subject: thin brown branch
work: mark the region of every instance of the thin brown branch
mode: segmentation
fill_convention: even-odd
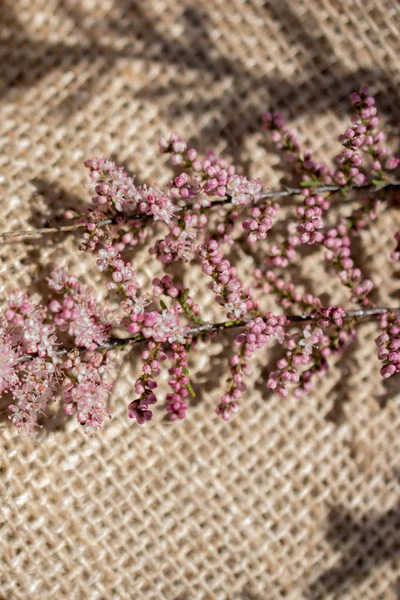
[[[214,332],[219,332],[230,329],[243,327],[252,320],[251,318],[225,321],[218,323],[206,323],[190,329],[186,332],[187,338],[196,337],[205,333]],[[374,307],[376,308],[348,310],[342,317],[347,320],[371,317],[376,317],[389,312],[400,314],[400,308]],[[142,336],[139,335],[132,338],[127,338],[122,340],[117,338],[112,339],[107,347],[111,349],[117,347],[125,346],[129,344],[138,344],[147,340]],[[290,315],[285,318],[291,323],[312,321],[313,315]]]
[[[232,320],[216,323],[206,323],[190,329],[186,333],[187,338],[197,337],[203,334],[228,330],[243,327],[248,323],[252,321],[252,318]],[[400,308],[373,307],[375,308],[370,308],[350,310],[344,313],[343,318],[348,320],[375,317],[391,312],[400,315]],[[148,339],[140,334],[130,338],[110,338],[109,342],[100,347],[100,350],[111,350],[145,342]],[[312,320],[313,315],[290,315],[285,318],[291,323],[307,322]],[[62,356],[67,354],[76,350],[85,351],[85,349],[75,347],[68,349],[63,349],[56,352],[57,356]],[[22,355],[14,362],[19,363],[26,362],[34,357],[33,355]]]
[[[67,226],[43,228],[20,231],[9,231],[0,233],[0,239],[11,238],[26,238],[35,237],[39,235],[58,233],[68,233],[86,227],[87,223],[78,222]],[[400,189],[400,182],[394,181],[378,186],[371,184],[364,184],[360,186],[353,186],[349,187],[337,185],[327,185],[311,188],[315,194],[340,192],[347,189],[366,191],[373,193],[384,190],[386,191]],[[287,187],[283,190],[272,190],[258,195],[255,202],[266,199],[289,197],[302,194],[305,188],[293,188]],[[230,204],[232,200],[230,196],[225,197],[227,198],[212,201],[209,208],[214,208]],[[151,217],[145,214],[136,214],[125,218],[125,221],[142,221],[147,220]],[[115,218],[107,218],[95,224],[98,228],[118,222]],[[185,207],[178,207],[178,212],[188,209]]]
[[[87,223],[75,223],[71,225],[58,227],[51,227],[45,228],[11,232],[4,232],[0,233],[0,238],[11,238],[22,237],[20,238],[29,237],[34,237],[38,235],[49,234],[54,233],[65,232],[69,232],[74,231],[87,226]],[[113,219],[105,219],[96,224],[98,226],[104,226],[113,222]]]

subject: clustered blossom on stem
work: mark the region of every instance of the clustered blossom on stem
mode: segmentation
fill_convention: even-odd
[[[254,243],[261,240],[265,240],[267,236],[267,232],[272,228],[278,212],[279,206],[277,203],[267,204],[263,207],[254,206],[250,212],[251,218],[245,219],[242,224],[243,228],[248,232],[247,238],[250,243]]]
[[[105,319],[107,312],[100,309],[91,292],[62,269],[55,269],[49,279],[50,286],[58,292],[64,294],[61,303],[55,300],[50,301],[49,309],[31,302],[25,294],[18,290],[10,293],[0,329],[0,393],[9,392],[14,402],[10,407],[10,418],[20,431],[29,434],[37,427],[38,416],[44,413],[59,391],[65,403],[65,412],[70,415],[76,412],[78,421],[83,425],[85,433],[92,435],[102,426],[104,416],[109,416],[105,398],[112,388],[113,380],[112,371],[113,359],[112,354],[104,355],[93,351],[104,345],[109,336],[109,326]],[[66,332],[73,339],[76,349],[70,354],[60,350],[59,334]],[[80,355],[78,347],[91,351]]]
[[[176,133],[172,133],[169,139],[161,138],[159,142],[160,150],[165,153],[171,153],[171,163],[176,166],[184,166],[187,170],[180,173],[171,183],[171,192],[174,196],[186,199],[192,199],[203,196],[211,196],[224,197],[227,192],[227,187],[232,178],[235,177],[235,167],[227,162],[224,158],[217,156],[215,152],[210,151],[205,158],[200,159],[197,151],[193,148],[187,148],[187,143],[179,138]],[[208,202],[203,203],[201,201],[199,205],[207,206]]]
[[[389,192],[400,186],[391,173],[400,163],[383,144],[386,136],[380,129],[374,99],[365,87],[350,96],[356,115],[339,140],[344,149],[336,158],[336,169],[316,159],[308,148],[303,148],[296,133],[288,128],[279,113],[266,112],[263,125],[295,171],[295,188],[268,192],[259,178],[248,178],[213,150],[202,157],[175,133],[160,140],[160,150],[170,155],[176,172],[167,184],[135,185],[134,178],[107,157],[90,159],[84,163],[89,170],[92,201],[83,215],[67,209],[66,217],[77,221],[56,231],[84,229],[80,249],[95,252],[98,270],[108,277],[105,288],[113,300],[113,311],[88,288],[61,267],[55,268],[47,279],[52,296],[47,305],[35,303],[20,290],[10,291],[5,309],[0,312],[0,394],[10,395],[10,418],[20,432],[32,433],[50,403],[60,395],[66,414],[74,414],[88,436],[96,433],[110,415],[108,400],[116,377],[118,349],[142,343],[140,375],[136,379],[128,405],[128,416],[141,425],[152,419],[162,362],[169,360],[168,368],[170,392],[165,395],[166,411],[172,421],[184,419],[194,392],[189,379],[189,358],[198,338],[207,343],[230,328],[239,328],[230,362],[228,387],[215,411],[226,421],[239,411],[253,354],[272,341],[283,345],[284,354],[266,380],[266,386],[284,399],[292,388],[296,398],[311,390],[314,380],[327,372],[332,355],[339,353],[354,339],[356,318],[380,315],[382,332],[377,340],[384,379],[400,371],[400,309],[375,308],[370,299],[373,283],[362,275],[351,253],[351,239],[364,231],[379,214],[379,207],[390,200]],[[300,257],[300,246],[307,244],[309,252],[324,248],[326,262],[338,272],[340,282],[348,288],[348,301],[362,306],[356,311],[327,305],[311,293],[298,291],[283,270]],[[201,300],[185,284],[184,271],[175,268],[173,277],[166,273],[177,262],[200,262],[200,267],[228,321],[212,323],[203,321]],[[161,274],[153,279],[149,290],[141,286],[131,251],[142,245],[160,262]],[[252,276],[252,287],[242,285],[231,257],[242,239],[249,241],[244,248],[254,263],[247,274]],[[273,237],[279,209],[279,197],[295,195],[299,200],[283,236]],[[334,218],[335,194],[349,199],[350,192],[356,194],[357,206],[344,217]],[[263,312],[261,305],[268,295],[286,314]],[[400,256],[400,231],[391,258],[397,261]],[[262,256],[266,238],[271,242]]]
[[[63,401],[65,404],[64,409],[67,415],[71,415],[75,413],[78,421],[83,427],[86,434],[93,435],[102,427],[105,417],[111,418],[111,413],[107,406],[107,399],[114,385],[114,368],[112,354],[94,353],[85,359],[79,355],[76,350],[68,356],[63,365],[66,375],[61,388]]]
[[[393,156],[388,156],[389,152],[388,147],[382,144],[386,137],[383,131],[377,129],[380,122],[375,105],[375,99],[369,95],[368,87],[364,86],[358,92],[351,95],[351,99],[353,106],[357,112],[353,125],[345,131],[343,135],[339,136],[339,141],[346,149],[337,159],[342,168],[335,175],[336,180],[339,184],[347,186],[352,184],[361,185],[366,182],[366,175],[357,168],[364,164],[364,157],[370,158],[370,170],[373,184],[378,187],[388,182],[390,172],[398,167],[400,160]],[[348,235],[357,235],[373,221],[377,218],[377,211],[384,198],[377,194],[364,194],[363,201],[361,205],[353,211],[347,219]]]
[[[4,312],[0,324],[0,393],[9,392],[14,402],[9,408],[11,413],[10,418],[20,432],[31,434],[37,424],[37,420],[40,414],[45,414],[48,403],[52,400],[58,362],[56,354],[57,342],[54,326],[45,322],[47,315],[47,309],[30,301],[24,292],[17,290],[8,294],[8,306]],[[30,358],[26,363],[23,359],[26,355]]]
[[[371,168],[375,182],[386,181],[388,177],[388,173],[396,168],[400,164],[400,159],[392,156],[388,158],[389,148],[381,143],[386,139],[385,133],[381,130],[377,130],[380,120],[377,116],[377,109],[375,105],[375,99],[369,95],[369,87],[363,86],[358,92],[351,94],[351,100],[352,104],[357,111],[359,119],[355,122],[355,128],[362,127],[361,133],[362,141],[358,146],[362,151],[370,156],[372,160]]]
[[[232,319],[237,318],[241,318],[256,307],[256,305],[237,278],[236,275],[236,270],[226,258],[224,260],[218,244],[214,239],[206,244],[200,245],[198,249],[199,254],[202,264],[203,273],[212,277],[213,281],[209,285],[210,289],[216,294],[216,299],[218,303],[228,309],[227,317]]]
[[[187,340],[186,330],[189,328],[181,323],[180,316],[183,312],[181,305],[177,303],[173,304],[169,309],[155,310],[144,310],[150,301],[147,295],[138,296],[139,286],[135,272],[130,263],[123,260],[116,247],[110,246],[98,252],[97,264],[100,270],[111,272],[111,282],[107,282],[108,289],[118,291],[124,299],[120,304],[127,316],[120,321],[132,335],[140,333],[148,341],[146,350],[142,352],[141,356],[143,363],[143,374],[136,381],[134,388],[138,398],[131,402],[128,407],[129,417],[136,420],[139,424],[143,424],[152,418],[152,412],[149,407],[157,402],[157,398],[154,392],[158,385],[156,379],[160,372],[160,362],[167,357],[161,345],[184,344]],[[171,297],[178,297],[180,289],[174,288],[171,278],[166,276],[159,280],[155,280],[153,284],[157,294],[163,293]],[[172,411],[168,407],[172,419],[176,413],[182,419],[185,413],[183,407]]]
[[[257,317],[246,324],[244,331],[237,336],[235,342],[236,353],[230,358],[230,364],[231,376],[227,380],[230,384],[230,388],[222,397],[221,401],[216,410],[217,414],[227,421],[239,410],[239,402],[246,388],[243,375],[250,373],[250,368],[247,362],[256,350],[260,350],[273,339],[282,344],[285,336],[284,326],[288,324],[286,317],[282,315],[277,316],[269,312],[263,317]]]
[[[123,322],[130,333],[134,334],[138,332],[144,319],[144,310],[150,301],[146,294],[139,295],[139,283],[136,276],[136,272],[132,267],[131,262],[125,262],[115,246],[109,245],[98,251],[96,263],[100,271],[106,271],[111,273],[111,281],[106,282],[106,286],[109,291],[118,291],[123,298],[121,303],[121,307],[128,316]]]
[[[296,210],[296,216],[299,222],[289,233],[288,239],[280,248],[276,245],[271,248],[271,262],[277,266],[285,266],[296,257],[295,247],[301,244],[310,245],[323,242],[323,235],[320,230],[324,227],[323,215],[330,207],[329,199],[313,192],[313,187],[317,184],[331,184],[334,173],[334,170],[321,161],[317,161],[313,158],[311,150],[307,148],[303,149],[295,131],[289,130],[280,113],[267,112],[263,116],[264,129],[271,132],[271,136],[277,147],[294,167],[301,175],[301,179],[303,202]]]
[[[296,215],[300,222],[296,225],[290,224],[287,238],[279,244],[275,243],[270,248],[270,264],[280,267],[285,267],[297,257],[297,247],[301,244],[316,244],[325,243],[324,224],[324,214],[329,208],[331,203],[329,199],[313,192],[313,187],[317,184],[329,184],[335,181],[342,186],[363,185],[366,181],[366,176],[359,168],[364,162],[363,154],[369,155],[371,162],[370,168],[375,186],[388,181],[388,174],[398,166],[400,160],[394,156],[388,157],[388,147],[381,145],[385,137],[383,132],[376,129],[379,124],[374,98],[370,96],[366,86],[351,96],[353,106],[357,113],[353,123],[338,140],[346,149],[336,157],[340,170],[329,169],[323,162],[313,161],[311,153],[307,150],[302,151],[300,141],[294,131],[289,131],[280,113],[264,113],[264,128],[269,131],[278,148],[302,176],[302,182],[304,199],[303,204],[296,209]],[[381,201],[378,195],[370,194],[360,207],[353,212],[347,221],[349,235],[357,234],[362,229],[366,227],[369,221],[376,218],[376,210]]]
[[[235,167],[212,151],[208,152],[205,158],[200,159],[197,152],[194,148],[187,149],[187,144],[177,136],[174,132],[168,140],[163,137],[160,141],[160,151],[173,154],[171,160],[174,165],[182,166],[188,170],[179,174],[170,184],[172,194],[176,197],[180,197],[186,200],[195,200],[194,208],[200,210],[209,207],[207,196],[228,197],[232,206],[245,206],[256,201],[264,188],[260,179],[250,179],[235,172]],[[271,212],[262,217],[272,217]]]
[[[118,166],[108,158],[95,158],[85,161],[85,165],[90,171],[90,189],[93,194],[92,199],[92,206],[87,227],[87,232],[83,235],[82,250],[94,250],[100,241],[110,244],[114,236],[122,249],[127,245],[136,245],[141,236],[144,240],[146,236],[134,229],[133,233],[125,230],[126,221],[130,219],[135,223],[134,217],[137,216],[139,220],[148,217],[155,222],[160,221],[170,226],[179,208],[173,201],[173,196],[169,188],[162,189],[155,185],[147,186],[135,186],[133,178],[129,176],[123,168]],[[109,219],[112,223],[113,228],[104,229],[98,225],[105,219]]]
[[[110,335],[111,325],[108,320],[109,316],[106,310],[101,307],[92,293],[79,283],[76,277],[69,275],[63,268],[58,268],[53,271],[48,279],[49,286],[62,296],[60,301],[54,298],[49,305],[49,309],[54,315],[54,322],[61,331],[65,331],[74,338],[77,346],[93,351],[106,342]]]
[[[374,98],[370,96],[368,88],[364,85],[359,92],[352,93],[351,98],[353,106],[357,110],[357,115],[352,126],[347,129],[343,135],[339,136],[339,141],[346,149],[336,157],[341,169],[335,175],[335,180],[342,185],[348,185],[352,184],[361,185],[366,181],[366,176],[358,168],[364,163],[362,153],[370,156],[372,161],[371,169],[375,182],[386,181],[388,172],[395,169],[399,163],[398,159],[389,156],[383,164],[383,159],[388,156],[389,149],[381,143],[386,139],[383,131],[377,130],[380,121],[378,117]]]
[[[266,386],[283,398],[287,396],[289,392],[288,385],[292,384],[294,396],[299,398],[306,392],[311,392],[314,378],[323,376],[329,368],[328,357],[344,348],[350,341],[354,339],[355,333],[351,323],[343,327],[343,319],[345,312],[344,307],[321,307],[313,315],[312,322],[308,324],[300,331],[287,336],[284,344],[287,350],[286,356],[277,362],[277,370],[270,373]]]
[[[384,361],[384,365],[381,369],[381,374],[384,379],[388,378],[400,371],[400,317],[394,313],[389,312],[381,316],[380,327],[383,331],[376,340],[376,344],[379,346],[378,357],[380,360]]]
[[[233,205],[246,205],[256,200],[258,196],[261,192],[263,187],[261,180],[249,180],[245,177],[240,175],[234,175],[229,179],[227,186],[227,193],[230,197]]]
[[[303,149],[297,133],[293,130],[289,130],[287,125],[280,113],[267,111],[263,116],[263,128],[267,131],[271,132],[271,137],[279,151],[283,153],[287,161],[293,165],[296,171],[302,174],[305,181],[319,181],[324,184],[331,184],[334,170],[328,167],[324,162],[315,160],[312,155],[312,150],[308,148]]]
[[[174,366],[169,369],[170,378],[168,382],[173,391],[167,394],[166,399],[168,403],[167,410],[170,415],[171,420],[184,419],[188,408],[187,399],[192,391],[190,385],[188,374],[188,357],[185,345],[174,342],[171,347]]]
[[[347,129],[343,135],[339,136],[339,141],[346,149],[340,154],[336,158],[341,168],[335,175],[335,180],[341,185],[362,185],[366,180],[366,176],[358,169],[363,163],[363,158],[359,149],[364,143],[366,130],[366,126],[359,124],[355,124]]]
[[[118,167],[114,162],[107,158],[95,158],[85,161],[85,166],[90,169],[91,191],[95,194],[92,198],[92,204],[106,212],[117,217],[129,216],[136,213],[152,217],[155,221],[159,220],[169,224],[178,208],[172,201],[170,191],[160,189],[155,186],[145,186],[136,187],[133,180],[122,167]]]
[[[297,226],[296,230],[299,235],[299,240],[301,244],[306,244],[310,245],[323,242],[324,236],[320,230],[324,227],[324,222],[322,216],[324,211],[328,209],[331,203],[321,195],[306,196],[303,206],[298,207],[296,212],[300,222]]]
[[[208,219],[204,214],[192,214],[186,213],[177,221],[173,221],[170,227],[170,231],[163,239],[159,240],[150,248],[149,252],[154,255],[164,264],[169,264],[172,262],[180,260],[188,261],[192,254],[195,246],[195,241],[199,233],[203,231]]]
[[[306,365],[313,363],[313,346],[320,344],[327,345],[329,339],[325,336],[320,328],[308,325],[299,333],[292,336],[286,341],[285,345],[287,349],[286,357],[278,360],[277,365],[278,370],[270,372],[267,387],[275,392],[280,396],[284,398],[288,395],[289,391],[287,387],[288,384],[298,384],[300,380],[299,368]],[[296,396],[299,394],[299,387],[294,392]]]
[[[134,390],[138,397],[128,405],[128,412],[129,418],[135,419],[140,425],[152,419],[153,414],[149,407],[157,402],[157,398],[154,391],[158,386],[157,382],[155,378],[160,374],[160,361],[165,360],[166,356],[160,349],[160,345],[153,341],[149,341],[146,350],[142,352],[141,357],[143,361],[142,376],[137,379],[134,386]]]
[[[262,289],[265,294],[273,294],[277,296],[277,302],[283,309],[287,310],[294,306],[301,310],[302,314],[306,315],[310,315],[317,311],[321,308],[322,304],[320,299],[308,293],[304,294],[296,290],[294,284],[286,281],[271,270],[264,271],[258,267],[254,272],[255,284],[256,289]]]
[[[142,332],[145,338],[151,338],[156,342],[173,344],[175,341],[181,344],[185,343],[187,326],[183,326],[179,317],[183,310],[180,305],[175,304],[168,310],[164,308],[161,312],[155,311],[144,313],[144,319],[142,328]]]
[[[207,223],[207,217],[203,211],[211,206],[208,196],[219,198],[227,196],[232,207],[243,207],[256,202],[263,188],[262,182],[258,179],[249,179],[235,172],[235,167],[211,150],[204,159],[200,159],[195,148],[187,148],[187,144],[174,132],[167,141],[164,137],[160,141],[160,151],[172,154],[171,162],[176,166],[181,166],[185,169],[170,182],[171,193],[174,197],[183,199],[193,207],[194,213],[186,213],[177,222],[174,228],[163,240],[159,240],[150,251],[166,264],[181,259],[187,260],[193,251],[197,232],[203,232]],[[261,209],[257,207],[253,210],[249,235],[249,240],[265,239],[266,232],[271,228],[273,220],[276,216],[277,204],[272,204]],[[218,224],[216,235],[222,242],[233,244],[230,234],[238,217],[238,210],[230,209],[226,213],[222,223]],[[242,224],[247,230],[248,219]]]
[[[303,150],[296,132],[289,131],[285,122],[280,114],[267,112],[263,115],[264,129],[271,132],[271,136],[278,148],[301,175],[301,180],[305,187],[302,192],[303,202],[296,210],[297,224],[292,224],[288,229],[287,239],[280,244],[273,244],[270,248],[270,264],[280,267],[285,267],[297,257],[296,247],[302,244],[320,244],[325,238],[320,230],[324,227],[323,215],[330,206],[330,200],[319,194],[314,194],[308,185],[323,184],[331,184],[334,171],[326,166],[324,162],[313,160],[311,151],[307,148]]]
[[[351,257],[350,240],[347,223],[343,220],[337,227],[329,230],[326,235],[324,244],[327,249],[325,256],[326,261],[334,266],[338,273],[340,279],[344,285],[351,289],[352,293],[351,300],[364,305],[368,305],[370,301],[367,296],[374,287],[373,282],[369,279],[362,279],[362,275],[360,269],[354,266],[354,262]]]

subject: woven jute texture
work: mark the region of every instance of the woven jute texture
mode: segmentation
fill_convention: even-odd
[[[126,357],[110,402],[113,417],[95,439],[86,437],[76,422],[55,409],[34,437],[20,438],[7,420],[7,406],[1,405],[0,497],[0,596],[6,600],[215,599],[221,600],[310,599],[400,599],[400,416],[399,379],[382,386],[374,342],[375,324],[360,325],[359,336],[310,395],[301,399],[278,399],[267,392],[264,381],[273,356],[268,349],[255,361],[253,379],[239,415],[231,424],[222,423],[214,413],[224,382],[232,337],[212,343],[207,354],[201,347],[193,356],[192,369],[196,397],[184,422],[167,423],[160,405],[153,422],[141,428],[127,418],[126,404],[133,398],[133,383],[141,369],[136,351]],[[258,175],[271,187],[281,184],[279,161],[259,131],[259,116],[268,107],[279,109],[323,159],[338,153],[337,137],[350,119],[348,93],[367,83],[375,94],[383,123],[395,150],[400,124],[399,5],[396,0],[270,0],[148,0],[2,0],[0,56],[1,231],[62,224],[62,209],[87,203],[85,157],[109,154],[142,181],[167,181],[171,171],[157,151],[157,137],[175,130],[203,152],[215,146],[251,175]],[[51,264],[61,264],[99,290],[93,257],[78,252],[76,234],[0,243],[1,294],[18,285],[40,299]],[[382,305],[399,304],[398,284],[388,258],[400,213],[392,207],[356,243],[360,264],[376,285],[376,300]],[[345,291],[323,267],[320,254],[307,254],[291,276],[304,289],[349,306]],[[211,302],[206,280],[195,264],[186,266],[180,274],[203,306]],[[141,251],[133,259],[145,286],[161,271],[158,265]],[[242,277],[251,271],[252,260],[239,248],[233,250]],[[161,397],[167,390],[165,377],[160,388]]]

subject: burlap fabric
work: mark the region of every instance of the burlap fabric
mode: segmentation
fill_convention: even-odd
[[[193,356],[193,376],[197,397],[185,422],[166,423],[160,409],[154,421],[142,428],[127,419],[126,408],[140,366],[135,351],[127,357],[110,403],[114,417],[96,439],[86,438],[76,423],[56,411],[32,439],[20,438],[8,422],[6,405],[1,408],[0,594],[5,600],[168,599],[389,599],[400,598],[400,525],[399,492],[400,414],[398,380],[383,388],[373,342],[375,326],[361,325],[360,336],[311,395],[300,400],[275,398],[266,392],[264,381],[271,352],[255,365],[254,380],[237,420],[225,425],[213,413],[223,385],[230,340],[214,343],[207,359],[202,351]],[[0,83],[1,197],[0,231],[61,223],[62,208],[86,202],[84,158],[107,153],[144,181],[167,180],[169,171],[156,150],[158,136],[176,130],[203,151],[213,145],[272,186],[279,185],[278,159],[264,143],[256,120],[266,107],[279,108],[323,158],[337,153],[336,139],[349,117],[348,94],[365,82],[373,88],[394,148],[400,123],[399,4],[394,0],[305,0],[296,2],[155,0],[147,2],[124,0],[3,0],[1,11],[1,79]],[[50,265],[60,262],[94,286],[98,280],[92,257],[79,254],[75,236],[55,236],[0,244],[2,293],[17,284],[39,297]],[[381,305],[399,304],[398,285],[388,258],[399,217],[394,208],[382,215],[377,225],[357,242],[362,267],[375,280]],[[347,299],[336,279],[325,273],[319,256],[307,256],[292,277],[313,293],[327,293],[335,302]],[[191,265],[184,276],[203,303],[209,302],[205,282]],[[134,258],[145,285],[160,268],[144,254]],[[236,250],[242,274],[250,268],[244,252]]]

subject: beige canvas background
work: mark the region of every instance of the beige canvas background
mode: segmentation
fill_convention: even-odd
[[[89,599],[206,600],[323,599],[400,599],[400,413],[398,380],[383,388],[375,355],[373,323],[359,327],[359,338],[309,397],[280,399],[267,395],[263,381],[271,354],[262,355],[238,419],[226,425],[213,414],[223,384],[229,340],[212,344],[208,359],[201,350],[192,359],[197,397],[184,423],[165,423],[161,406],[153,422],[141,428],[127,418],[126,409],[140,365],[134,352],[127,357],[110,403],[113,418],[96,439],[86,438],[73,419],[66,420],[56,411],[32,439],[20,438],[9,424],[5,404],[0,411],[0,597],[6,600]],[[397,150],[400,117],[399,4],[394,0],[341,1],[173,0],[4,0],[1,7],[0,76],[0,231],[62,223],[62,209],[86,202],[84,158],[105,153],[111,155],[142,181],[167,181],[169,172],[163,157],[157,153],[157,137],[175,130],[203,151],[216,146],[253,175],[260,175],[271,187],[279,185],[278,157],[264,144],[257,118],[268,106],[278,107],[322,158],[337,153],[336,138],[349,118],[348,94],[365,82],[373,89],[393,148]],[[1,293],[17,285],[40,297],[49,265],[60,262],[95,286],[98,279],[91,257],[78,252],[75,236],[57,236],[0,244]],[[400,211],[391,207],[357,243],[360,263],[376,284],[381,305],[399,303],[398,281],[388,260]],[[306,258],[293,276],[311,292],[328,294],[334,303],[347,301],[335,278],[325,273],[317,255]],[[204,281],[191,266],[183,275],[206,305],[208,298]],[[140,253],[134,259],[145,285],[160,268]],[[251,267],[242,251],[236,253],[242,275]]]

